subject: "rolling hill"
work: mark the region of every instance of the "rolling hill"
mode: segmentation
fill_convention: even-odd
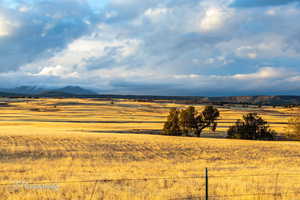
[[[47,88],[35,86],[21,86],[16,88],[6,89],[0,89],[0,96],[5,97],[56,97],[69,98],[73,97],[82,98],[114,98],[131,99],[145,101],[159,100],[168,101],[175,101],[179,103],[188,104],[203,104],[207,103],[220,104],[246,104],[279,105],[300,105],[300,96],[284,96],[280,95],[270,96],[236,96],[214,97],[187,96],[160,96],[138,95],[121,95],[99,94],[97,92],[77,86],[69,86],[58,88]]]

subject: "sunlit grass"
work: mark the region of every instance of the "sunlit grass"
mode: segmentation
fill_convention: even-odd
[[[76,181],[101,179],[121,179],[167,177],[186,177],[203,176],[204,168],[208,166],[210,175],[210,195],[215,196],[247,194],[259,194],[256,196],[233,196],[228,199],[274,199],[272,195],[266,196],[262,193],[281,193],[276,199],[300,199],[299,194],[290,193],[299,191],[300,187],[300,142],[271,142],[179,137],[173,137],[143,134],[126,134],[126,131],[138,130],[142,132],[148,130],[160,130],[170,107],[181,107],[185,105],[131,102],[123,100],[117,101],[112,105],[110,101],[99,101],[83,99],[42,99],[34,101],[11,103],[11,107],[0,107],[0,183],[15,183],[19,181],[29,182],[57,182],[58,190],[46,189],[30,190],[13,186],[0,186],[0,193],[1,199],[21,200],[26,199],[90,199],[95,186],[94,182],[76,183]],[[203,178],[192,179],[121,181],[98,183],[95,190],[94,199],[170,199],[180,197],[196,196],[203,195]],[[264,107],[250,109],[262,113],[264,118],[271,122],[287,122],[289,117],[283,114],[293,114],[296,110],[281,108]],[[221,108],[221,122],[234,121],[242,116],[247,110]],[[286,129],[286,125],[272,125],[273,128],[283,134]],[[236,176],[249,174],[254,175],[269,174],[273,176]],[[218,128],[219,134],[224,135],[225,128]],[[220,126],[228,126],[233,123],[225,123]],[[298,174],[291,176],[283,176],[283,174]],[[71,105],[75,102],[82,105]],[[124,134],[112,133],[120,131]],[[200,110],[204,106],[197,106]],[[32,108],[38,108],[34,112]]]

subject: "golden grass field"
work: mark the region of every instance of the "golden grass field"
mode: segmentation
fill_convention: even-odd
[[[281,200],[300,200],[300,161],[300,143],[289,141],[248,141],[211,138],[172,137],[152,134],[161,130],[170,107],[185,107],[181,105],[166,103],[145,103],[122,100],[115,101],[112,105],[110,101],[87,99],[20,99],[11,101],[8,106],[0,106],[0,200],[17,200],[53,199],[66,200],[115,199],[129,200],[140,199],[194,199],[201,199],[204,195],[204,169],[209,167],[209,189],[210,199]],[[287,131],[286,123],[290,116],[300,111],[296,109],[266,107],[260,108],[236,108],[219,108],[221,113],[220,126],[217,133],[205,133],[205,137],[222,137],[228,126],[247,112],[255,111],[261,114],[263,118],[272,123],[271,127],[283,136]],[[95,184],[92,180],[112,179],[116,181],[99,182]],[[136,180],[119,180],[121,179],[138,179]]]

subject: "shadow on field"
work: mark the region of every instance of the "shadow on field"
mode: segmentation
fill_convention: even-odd
[[[122,124],[133,123],[137,123],[141,124],[143,123],[147,124],[164,123],[164,121],[95,121],[97,120],[93,121],[89,120],[90,121],[76,120],[51,120],[33,119],[25,119],[11,120],[8,119],[4,120],[0,120],[3,121],[18,121],[35,122],[47,122],[64,123],[76,123],[85,124],[83,123],[89,124],[93,123],[98,124],[107,123],[118,124],[118,123]]]
[[[84,132],[95,133],[107,133],[124,134],[142,134],[157,135],[166,136],[168,135],[164,135],[162,130],[156,129],[132,129],[128,130],[104,130],[86,131]],[[226,138],[226,134],[223,132],[216,132],[212,134],[213,133],[207,133],[203,132],[200,138],[209,138],[222,139]],[[189,136],[175,136],[178,137],[191,137]],[[175,137],[174,135],[173,137]],[[196,136],[195,138],[197,138]]]
[[[160,135],[162,134],[162,130],[152,129],[154,130],[144,129],[132,129],[130,130],[110,130],[102,131],[104,130],[94,131],[88,131],[86,132],[95,133],[109,133],[126,134],[145,134]]]

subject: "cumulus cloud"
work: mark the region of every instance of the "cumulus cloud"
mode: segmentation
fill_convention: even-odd
[[[225,26],[226,24],[225,22],[230,19],[229,18],[233,17],[233,11],[227,8],[227,9],[216,7],[209,7],[205,9],[205,12],[203,18],[202,18],[200,23],[200,27],[202,31],[213,31],[217,29],[219,29]]]
[[[283,90],[292,93],[297,89],[295,85],[299,78],[300,46],[300,26],[297,20],[300,16],[299,8],[295,1],[284,1],[292,3],[274,3],[274,1],[251,1],[206,0],[188,1],[176,0],[172,1],[164,0],[118,0],[102,1],[88,0],[19,1],[15,0],[13,4],[0,3],[0,76],[2,82],[8,82],[12,85],[32,84],[61,85],[68,85],[72,84],[98,88],[105,92],[122,93],[189,95],[210,95],[247,94],[279,92]],[[241,9],[241,7],[253,7],[250,9]]]
[[[79,74],[77,72],[68,70],[68,69],[60,65],[56,65],[58,66],[50,67],[44,67],[40,72],[36,74],[31,74],[34,76],[55,76],[64,78],[75,77],[79,77]]]
[[[234,78],[242,80],[251,79],[268,79],[281,78],[286,77],[291,74],[289,73],[284,69],[280,68],[266,67],[262,67],[264,68],[259,69],[259,71],[255,73],[245,74],[237,74],[233,76]]]
[[[55,0],[53,1],[33,1],[35,2],[16,1],[4,2],[0,3],[1,16],[0,17],[0,29],[1,35],[6,37],[0,37],[0,71],[7,71],[16,70],[25,64],[36,59],[49,56],[49,52],[62,49],[70,42],[88,31],[90,25],[86,22],[92,21],[93,15],[88,6],[80,0],[70,1],[72,0]]]
[[[98,32],[93,32],[92,34],[80,37],[72,42],[64,49],[62,51],[54,52],[52,56],[35,61],[21,67],[21,69],[30,74],[37,76],[55,76],[63,78],[74,78],[83,79],[85,75],[91,74],[95,74],[95,71],[102,68],[108,68],[121,65],[124,65],[124,62],[128,62],[128,59],[134,55],[138,49],[140,44],[140,41],[136,39],[118,39],[115,34],[108,32],[105,35],[106,27],[102,25],[98,25]]]

